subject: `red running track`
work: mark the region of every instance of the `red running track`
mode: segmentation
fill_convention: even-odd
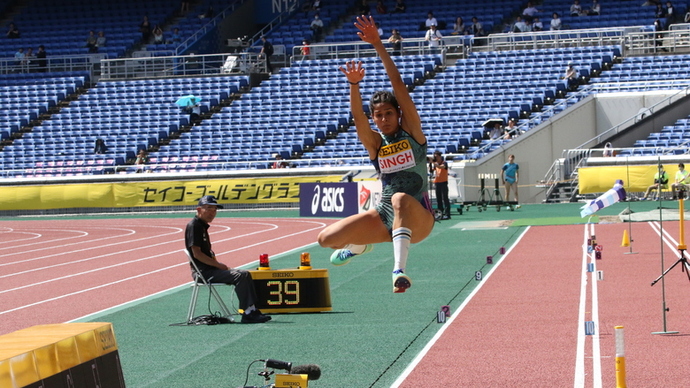
[[[631,249],[619,247],[626,224],[593,225],[598,243],[604,247],[603,260],[595,261],[596,269],[604,272],[604,281],[594,281],[586,271],[586,262],[592,259],[582,249],[589,231],[584,225],[531,227],[498,263],[463,309],[456,312],[437,338],[401,378],[400,387],[438,386],[471,387],[615,387],[615,366],[614,325],[625,325],[627,380],[630,387],[690,387],[690,376],[683,367],[690,341],[690,282],[678,266],[664,278],[668,330],[681,331],[678,335],[650,334],[665,329],[662,312],[662,284],[649,285],[661,272],[661,240],[655,223],[634,223],[632,231],[634,255],[625,255]],[[190,282],[183,246],[183,229],[189,219],[157,219],[25,221],[0,222],[0,317],[0,334],[39,324],[68,321]],[[235,267],[255,261],[260,253],[275,255],[313,243],[319,230],[331,220],[216,218],[210,230],[215,250],[220,260]],[[676,240],[664,246],[665,268],[674,263],[678,256]],[[583,320],[597,320],[597,335],[583,336]],[[678,236],[678,222],[662,225],[669,236]]]
[[[662,273],[661,240],[656,223],[633,223],[632,228],[633,248],[620,247],[627,224],[596,225],[589,233],[584,225],[531,227],[507,254],[464,308],[455,313],[445,328],[393,386],[409,388],[422,387],[616,387],[614,326],[624,325],[627,387],[690,387],[690,376],[684,365],[690,344],[690,281],[679,265],[665,276],[663,288],[670,311],[666,315],[668,325],[664,327],[661,281],[652,287],[650,283]],[[664,248],[664,269],[669,267],[679,258],[678,241],[668,238]],[[604,247],[602,260],[596,260],[582,248],[593,231],[598,243]],[[678,238],[679,222],[665,222],[663,227],[668,236]],[[597,321],[596,335],[584,335],[584,321]],[[588,274],[586,262],[595,262],[595,271]],[[676,335],[651,333],[665,330],[681,332]],[[596,280],[596,271],[603,271],[603,281]]]
[[[171,219],[135,219],[24,221],[0,222],[0,335],[34,325],[69,321],[190,282],[188,265],[184,252],[184,228],[191,217]],[[235,268],[255,261],[261,253],[277,255],[315,242],[318,232],[332,220],[226,218],[220,217],[213,222],[209,230],[215,252],[219,260]]]

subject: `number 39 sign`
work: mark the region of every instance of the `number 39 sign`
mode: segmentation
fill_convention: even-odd
[[[328,273],[326,269],[317,269],[303,270],[295,269],[293,270],[274,270],[250,271],[253,279],[257,295],[257,308],[266,313],[311,312],[332,311]]]

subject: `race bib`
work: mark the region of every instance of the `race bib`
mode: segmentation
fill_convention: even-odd
[[[406,139],[393,144],[382,146],[378,154],[379,165],[381,173],[392,173],[404,170],[415,166],[414,154],[409,140]]]

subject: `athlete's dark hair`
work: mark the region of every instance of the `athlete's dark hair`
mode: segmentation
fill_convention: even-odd
[[[373,113],[374,107],[376,104],[383,103],[390,103],[397,109],[399,109],[399,105],[397,100],[393,93],[388,91],[376,91],[372,96],[369,104],[370,112]]]

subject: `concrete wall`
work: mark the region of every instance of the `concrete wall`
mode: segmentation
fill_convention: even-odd
[[[613,114],[615,114],[620,104],[616,100],[622,100],[634,103],[641,108],[636,116],[634,125],[630,129],[613,136],[610,140],[614,147],[622,148],[627,147],[632,147],[636,140],[643,139],[653,132],[659,132],[665,126],[674,124],[676,120],[687,116],[690,111],[690,99],[686,96],[682,97],[671,105],[661,105],[655,108],[654,105],[670,96],[676,93],[663,92],[649,92],[645,93],[641,96],[629,96],[629,94],[618,93],[610,96],[606,95],[602,95],[597,99],[602,105],[602,109]],[[650,115],[650,109],[654,113]],[[602,147],[601,143],[598,147]]]
[[[644,108],[648,108],[676,92],[667,91],[662,93],[619,93],[591,95],[515,139],[490,155],[475,162],[453,163],[452,168],[460,181],[459,194],[463,201],[475,201],[479,199],[479,174],[498,174],[500,179],[501,168],[511,154],[515,154],[515,162],[519,164],[519,191],[521,203],[541,203],[545,198],[546,188],[540,187],[537,182],[544,179],[547,173],[555,161],[563,156],[563,151],[575,148],[606,131],[615,125],[636,116]],[[617,136],[621,144],[614,143],[614,147],[624,147],[631,146],[634,140],[644,138],[649,132],[656,131],[682,117],[686,117],[690,108],[690,101],[686,98],[639,122],[631,130],[637,130],[627,139],[622,134]],[[493,193],[494,181],[485,183]],[[631,120],[629,125],[634,125],[636,120]],[[501,188],[501,195],[505,194]]]

